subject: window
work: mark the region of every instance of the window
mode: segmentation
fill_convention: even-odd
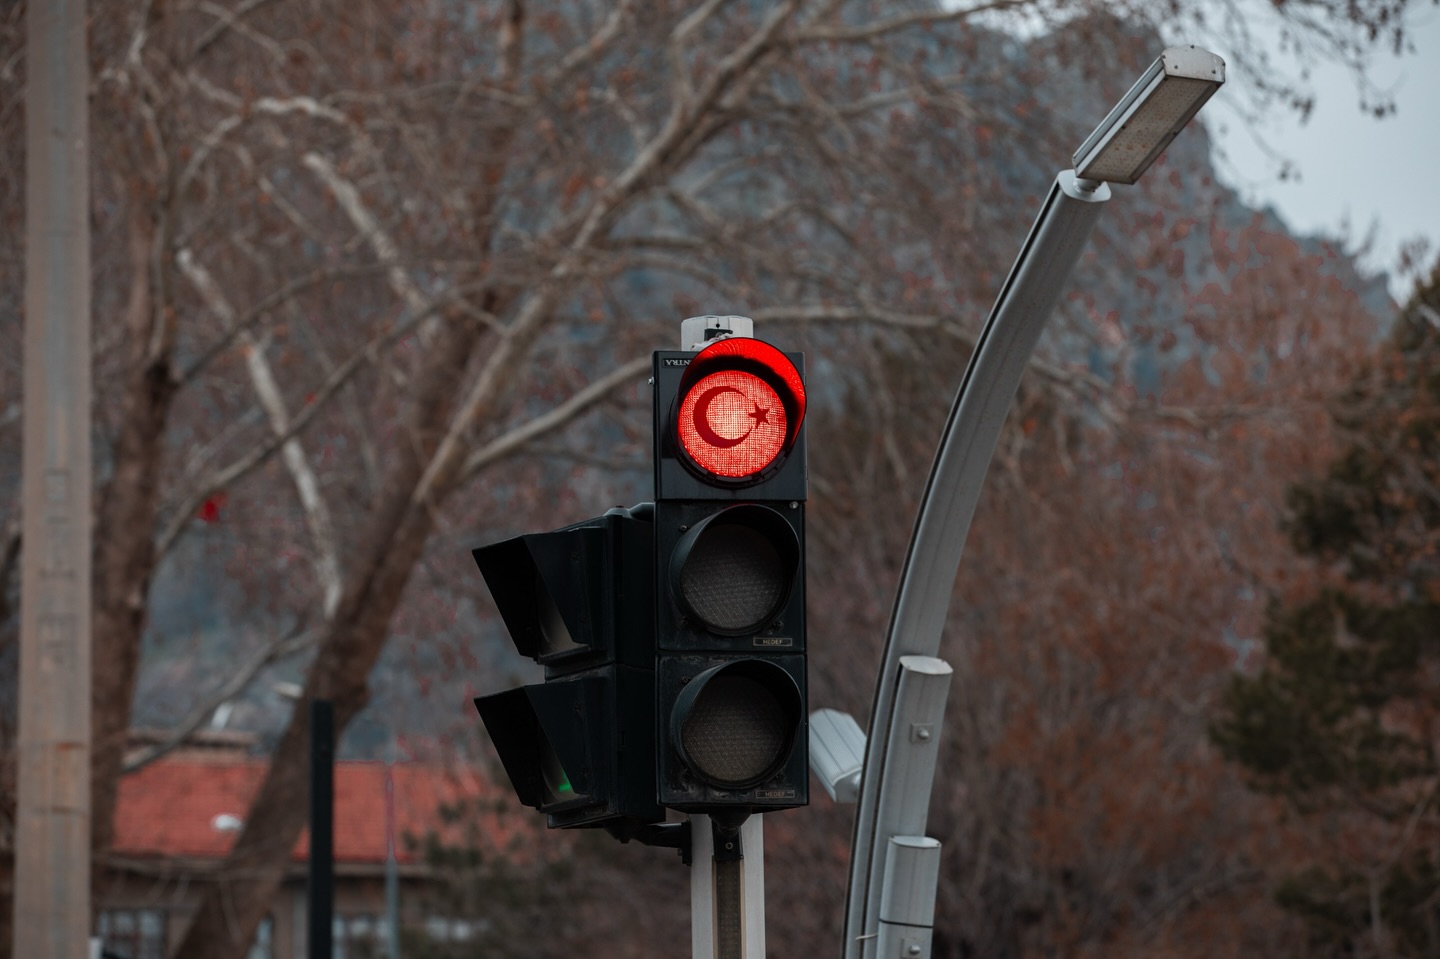
[[[113,909],[102,911],[99,916],[97,932],[102,944],[102,956],[106,959],[166,959],[165,911],[157,909]]]
[[[334,917],[332,925],[332,959],[378,959],[386,954],[386,945],[388,937],[388,923],[383,919],[373,915],[358,914]]]
[[[424,927],[428,938],[435,942],[460,944],[471,942],[489,929],[490,923],[488,919],[476,919],[454,918],[433,915],[425,918]]]
[[[255,937],[245,959],[272,959],[273,955],[272,946],[273,930],[271,917],[267,915],[261,921],[256,931]]]

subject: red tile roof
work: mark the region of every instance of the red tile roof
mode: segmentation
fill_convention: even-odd
[[[154,761],[120,780],[116,814],[114,853],[120,856],[142,858],[222,859],[229,851],[239,832],[215,828],[216,817],[229,814],[242,820],[268,768],[263,761],[243,759],[194,761],[170,758]],[[443,826],[439,807],[462,799],[483,800],[486,845],[510,846],[530,829],[518,816],[495,814],[504,805],[517,806],[511,797],[476,769],[399,762],[390,768],[394,786],[396,856],[400,863],[420,863],[423,853],[407,848],[406,834],[421,838],[429,831],[455,833]],[[379,864],[386,860],[386,765],[379,762],[339,762],[335,770],[334,848],[336,863]],[[305,830],[292,851],[292,861],[307,861],[308,834]]]

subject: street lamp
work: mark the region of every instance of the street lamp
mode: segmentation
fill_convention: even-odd
[[[917,722],[915,716],[941,716],[948,668],[935,660],[969,525],[1008,409],[1037,341],[1110,193],[1108,182],[1133,184],[1224,81],[1224,60],[1198,47],[1168,47],[1074,154],[1075,169],[1059,172],[983,327],[957,393],[929,477],[901,577],[872,710],[855,821],[843,951],[846,959],[891,955],[894,948],[919,959],[929,955],[939,844],[923,836],[939,723]],[[884,774],[888,767],[920,771],[908,776]],[[914,796],[916,782],[924,783],[922,804]],[[835,724],[816,724],[820,735]],[[823,742],[811,755],[825,754]]]
[[[1085,180],[1133,184],[1224,82],[1224,60],[1214,54],[1193,46],[1168,48],[1139,79],[1073,156],[1075,176]]]

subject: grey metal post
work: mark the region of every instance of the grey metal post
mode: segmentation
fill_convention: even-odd
[[[933,656],[937,651],[968,529],[996,443],[1024,368],[1109,195],[1108,182],[1134,183],[1225,81],[1224,59],[1193,45],[1168,47],[1127,92],[1074,155],[1075,170],[1059,173],[981,332],[950,413],[921,504],[892,615],[871,720],[853,837],[843,954],[851,959],[876,935],[886,858],[879,850],[886,834],[879,827],[903,801],[890,780],[887,750],[892,747],[897,705],[894,677],[906,654]]]
[[[1110,192],[1107,184],[1080,183],[1070,170],[1058,175],[981,332],[951,410],[921,504],[893,610],[868,733],[865,764],[855,822],[843,948],[846,959],[858,959],[863,943],[877,936],[887,836],[878,826],[904,798],[887,775],[876,774],[887,767],[886,751],[894,733],[896,693],[902,656],[936,656],[968,530],[1003,423],[1029,358]]]
[[[394,771],[396,748],[395,736],[392,732],[385,772],[386,845],[385,886],[387,925],[387,949],[388,959],[400,959],[400,929],[398,867],[396,843],[396,813]]]
[[[21,622],[13,955],[37,959],[83,959],[90,953],[91,739],[91,357],[88,150],[88,68],[85,0],[32,1],[27,12],[25,368],[23,430]]]
[[[741,825],[739,834],[741,861],[726,861],[723,851],[717,862],[712,818],[706,815],[694,814],[689,817],[691,829],[691,881],[692,959],[765,959],[764,856],[763,815],[753,814]]]

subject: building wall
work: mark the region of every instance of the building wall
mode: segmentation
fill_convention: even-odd
[[[163,946],[166,957],[174,952],[208,884],[188,876],[167,877],[128,872],[112,876],[96,903],[101,926],[108,925],[113,935],[121,924],[135,930],[157,913],[163,916]],[[374,955],[384,955],[384,928],[380,925],[386,911],[384,875],[345,876],[336,876],[333,912],[337,921],[335,958],[354,959],[355,950],[345,948],[346,937],[367,936],[375,941]],[[308,959],[307,882],[302,873],[285,880],[269,915],[269,949],[252,948],[252,959]],[[402,878],[400,889],[401,906],[420,892],[424,884],[414,879]],[[163,959],[147,952],[130,959]]]

